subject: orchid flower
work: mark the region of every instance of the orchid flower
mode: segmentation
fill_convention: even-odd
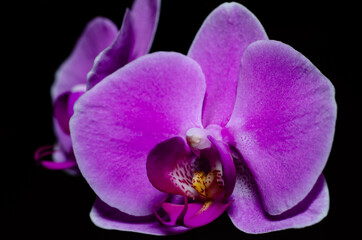
[[[135,0],[131,10],[127,9],[124,17],[122,26],[119,32],[116,25],[108,19],[101,17],[97,17],[89,22],[68,59],[59,68],[56,73],[56,78],[51,90],[51,94],[54,110],[53,122],[55,134],[58,140],[58,144],[54,146],[47,146],[39,148],[35,153],[35,159],[41,163],[45,168],[56,170],[68,169],[76,174],[77,166],[74,156],[69,129],[69,122],[70,118],[73,114],[73,107],[78,98],[88,89],[92,87],[102,80],[104,76],[110,74],[128,63],[141,56],[148,53],[152,43],[158,22],[160,6],[160,0]],[[44,160],[48,155],[52,155],[54,161]]]
[[[98,227],[158,235],[177,234],[209,223],[226,212],[236,227],[247,233],[261,233],[290,228],[299,228],[315,224],[326,216],[329,208],[329,197],[327,185],[322,173],[332,147],[336,117],[336,107],[333,85],[308,59],[291,47],[281,42],[269,40],[261,24],[251,12],[238,3],[223,3],[208,16],[195,38],[187,56],[173,52],[158,52],[143,56],[111,74],[80,98],[75,105],[75,112],[69,124],[75,156],[81,172],[98,197],[91,211],[91,219]]]

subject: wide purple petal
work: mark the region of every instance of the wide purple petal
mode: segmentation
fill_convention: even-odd
[[[197,34],[189,51],[188,56],[196,60],[201,66],[206,77],[207,88],[203,110],[203,126],[205,127],[211,124],[217,124],[224,127],[229,120],[233,109],[236,95],[241,56],[248,45],[257,40],[268,39],[264,30],[261,24],[255,16],[247,9],[243,6],[237,3],[224,3],[214,10],[207,18]]]
[[[320,176],[309,194],[299,203],[296,206],[280,215],[273,216],[266,213],[263,207],[256,184],[251,173],[244,162],[238,160],[237,167],[237,181],[235,189],[231,198],[235,200],[228,209],[227,211],[234,225],[242,231],[249,233],[262,233],[280,230],[290,228],[302,228],[316,223],[322,220],[327,215],[329,208],[329,196],[327,184],[323,176]]]
[[[87,88],[90,89],[104,78],[131,61],[147,53],[151,46],[155,34],[159,16],[160,4],[160,0],[135,0],[131,10],[127,10],[124,17],[121,29],[114,42],[97,57],[93,67],[88,76]]]
[[[90,213],[90,217],[93,223],[97,226],[101,228],[115,230],[127,231],[155,235],[167,235],[178,234],[190,230],[190,229],[185,227],[179,226],[171,227],[165,226],[159,223],[154,215],[142,216],[133,216],[120,211],[117,209],[111,207],[98,198],[97,198]]]
[[[88,23],[84,31],[78,40],[71,54],[65,62],[59,68],[56,73],[56,78],[51,90],[51,93],[53,101],[60,95],[72,89],[72,87],[78,84],[86,84],[87,74],[92,68],[94,60],[98,54],[112,43],[117,34],[118,30],[116,26],[109,19],[98,17]]]
[[[303,199],[309,193],[319,177],[325,165],[332,146],[336,117],[336,108],[333,85],[308,59],[288,45],[275,41],[258,41],[249,45],[242,58],[237,97],[233,114],[227,126],[234,138],[235,144],[255,178],[265,210],[270,214],[277,215],[293,207]]]
[[[204,77],[201,69],[195,61],[181,54],[169,52],[160,52],[144,56],[128,64],[103,80],[80,98],[75,105],[75,112],[71,120],[70,125],[73,146],[78,165],[83,175],[98,196],[109,205],[129,214],[136,215],[144,215],[151,214],[155,205],[165,196],[151,185],[147,177],[146,166],[147,156],[154,146],[160,142],[175,136],[184,136],[190,127],[201,127],[201,110],[205,87]]]

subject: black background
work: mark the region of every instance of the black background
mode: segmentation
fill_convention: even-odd
[[[56,69],[69,55],[77,39],[88,21],[97,16],[108,17],[120,27],[126,6],[130,8],[132,1],[108,1],[76,3],[57,1],[23,1],[1,6],[1,40],[1,56],[4,61],[1,65],[1,135],[3,142],[1,146],[2,157],[1,176],[1,231],[5,237],[11,239],[18,234],[36,239],[158,239],[158,237],[126,232],[104,230],[94,226],[88,217],[95,195],[82,177],[73,177],[61,172],[50,171],[36,166],[33,160],[33,153],[37,147],[54,143],[55,139],[52,128],[50,89]],[[163,239],[187,239],[217,237],[241,239],[323,239],[338,237],[358,236],[354,230],[359,230],[360,179],[361,143],[360,120],[361,103],[359,91],[361,79],[361,59],[360,35],[361,22],[357,6],[349,5],[345,2],[289,1],[289,3],[276,1],[239,1],[255,14],[263,25],[270,39],[280,40],[292,46],[310,59],[335,86],[338,109],[337,125],[335,139],[330,158],[324,172],[329,186],[331,203],[329,215],[321,223],[302,229],[281,231],[259,235],[248,235],[236,229],[225,214],[211,224],[177,236],[163,237]],[[176,51],[186,54],[196,33],[207,15],[223,1],[179,1],[163,0],[159,24],[151,51]]]

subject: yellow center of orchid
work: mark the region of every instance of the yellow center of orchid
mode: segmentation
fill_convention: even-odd
[[[222,193],[223,185],[219,185],[221,184],[217,182],[217,176],[218,172],[219,171],[215,170],[214,171],[210,171],[207,175],[203,171],[197,172],[199,171],[194,171],[193,177],[192,180],[192,185],[195,190],[199,193],[200,197],[204,200],[214,200],[220,197],[221,193]]]

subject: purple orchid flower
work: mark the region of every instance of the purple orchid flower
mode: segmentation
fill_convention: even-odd
[[[315,224],[326,216],[329,208],[329,195],[327,185],[322,173],[332,147],[336,117],[336,107],[333,85],[307,58],[286,44],[268,39],[263,27],[254,15],[238,3],[225,3],[216,8],[207,18],[196,36],[187,56],[172,52],[158,52],[141,57],[110,75],[80,98],[75,105],[75,113],[70,122],[70,129],[76,159],[81,172],[98,197],[91,211],[91,219],[98,227],[158,235],[177,234],[209,223],[226,211],[237,228],[247,233],[261,233],[290,228],[299,228]]]
[[[59,143],[55,146],[47,146],[39,148],[35,153],[35,159],[41,163],[45,168],[57,170],[71,169],[72,173],[77,173],[77,166],[74,155],[69,130],[69,122],[70,118],[73,114],[73,107],[78,98],[82,95],[89,89],[99,82],[107,75],[112,73],[123,66],[148,52],[152,43],[158,22],[160,6],[160,0],[135,0],[131,10],[127,9],[124,17],[122,26],[119,32],[117,26],[108,19],[102,17],[98,17],[89,22],[70,56],[60,67],[57,71],[55,81],[51,89],[51,93],[54,110],[54,130]],[[52,155],[53,161],[44,160],[48,155]]]

